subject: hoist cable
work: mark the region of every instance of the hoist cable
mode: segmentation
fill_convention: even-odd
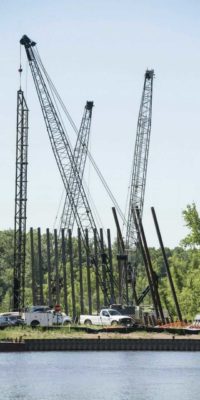
[[[88,151],[88,157],[95,170],[101,181],[105,189],[109,196],[112,201],[122,220],[124,225],[126,226],[127,222],[123,213],[108,185],[99,168],[96,163],[89,150]],[[78,134],[78,130],[66,107],[61,98],[51,79],[46,70],[41,60],[38,50],[37,51],[37,58],[40,65],[52,91],[53,91],[59,102],[61,106],[69,121],[69,122],[76,134]]]

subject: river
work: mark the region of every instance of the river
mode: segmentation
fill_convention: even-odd
[[[200,399],[200,353],[195,352],[81,352],[30,352],[25,353],[0,353],[0,400],[61,400],[65,399],[72,400],[172,400]]]

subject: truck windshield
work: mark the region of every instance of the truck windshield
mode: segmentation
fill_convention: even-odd
[[[40,313],[48,312],[50,309],[50,307],[46,306],[29,306],[31,307],[27,307],[25,311],[28,312],[42,312]]]
[[[116,310],[109,310],[109,314],[112,316],[118,315],[122,315]]]

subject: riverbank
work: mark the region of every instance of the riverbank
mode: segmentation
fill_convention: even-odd
[[[0,332],[0,352],[27,351],[200,351],[200,335],[196,334],[180,334],[178,330],[176,335],[174,332],[158,332],[136,331],[123,333],[115,332],[91,332],[77,331],[69,327],[52,330],[47,330],[24,328],[20,328],[14,329],[6,329]]]
[[[109,338],[98,336],[98,338],[82,338],[48,339],[29,339],[19,342],[14,342],[4,341],[0,342],[0,352],[13,352],[36,351],[200,351],[200,341],[195,338],[177,338],[179,337],[165,338]]]

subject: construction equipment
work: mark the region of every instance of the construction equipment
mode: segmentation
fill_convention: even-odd
[[[136,140],[133,161],[131,177],[130,194],[129,202],[125,245],[128,256],[128,268],[127,272],[128,276],[128,280],[130,283],[132,292],[135,285],[136,273],[136,265],[135,258],[138,240],[137,235],[137,230],[134,221],[132,210],[136,208],[139,210],[140,217],[142,218],[146,180],[149,149],[151,128],[152,108],[153,81],[154,75],[154,70],[146,70],[142,95],[137,126]],[[126,282],[125,277],[125,271],[122,271],[122,285],[125,291]]]
[[[28,163],[27,159],[28,151],[28,109],[23,91],[20,89],[17,93],[17,125],[16,148],[16,167],[15,190],[15,209],[14,232],[14,280],[13,291],[14,295],[13,302],[13,309],[18,312],[24,305],[25,276],[26,230],[26,215],[27,193],[27,167]]]
[[[150,289],[153,302],[157,318],[161,318],[160,319],[164,324],[164,315],[161,302],[160,297],[158,290],[158,278],[153,268],[149,251],[147,244],[146,238],[140,214],[139,209],[136,208],[132,210],[134,222],[137,230],[138,238],[143,258]],[[147,288],[142,292],[147,294],[148,292]]]
[[[171,291],[172,295],[175,305],[177,313],[177,315],[179,319],[179,321],[182,321],[182,316],[179,304],[177,297],[175,288],[174,284],[170,270],[168,260],[166,255],[160,230],[156,214],[154,207],[151,207],[152,214],[159,242],[161,250],[163,257],[165,267],[167,276],[169,281]]]
[[[138,120],[134,155],[133,162],[131,182],[130,195],[128,215],[127,225],[126,240],[126,247],[128,250],[134,248],[135,244],[137,241],[137,233],[133,219],[132,213],[132,209],[137,207],[139,210],[141,218],[142,218],[145,191],[148,159],[151,129],[152,107],[153,80],[154,76],[154,70],[146,70],[143,91]]]
[[[79,131],[76,142],[73,155],[74,159],[74,162],[76,166],[76,173],[79,175],[81,183],[82,182],[85,165],[87,156],[89,137],[90,130],[93,105],[93,102],[87,101],[84,111],[84,113]],[[74,221],[74,216],[72,208],[70,203],[68,200],[68,196],[66,195],[63,209],[60,224],[60,233],[62,228],[67,230],[70,229],[73,231]],[[79,193],[79,188],[76,180],[74,180],[74,175],[72,170],[69,179],[69,185],[74,201],[74,206],[79,209],[83,206],[80,204],[81,200]]]
[[[95,221],[84,189],[74,157],[64,126],[58,112],[56,104],[51,97],[48,88],[48,81],[45,82],[45,80],[39,65],[40,60],[35,49],[36,43],[30,40],[25,34],[19,42],[24,45],[35,85],[46,126],[51,145],[64,185],[75,221],[80,230],[85,248],[87,248],[85,232],[92,233],[96,230],[98,237],[98,253],[102,258],[102,266],[106,277],[104,280],[99,273],[99,280],[102,291],[109,305],[111,301],[111,282],[110,269],[106,261],[105,254],[102,254],[101,247],[101,241],[97,230]],[[79,193],[78,208],[74,196],[74,194],[71,190],[70,183],[72,180],[73,176],[73,188],[76,188]]]

